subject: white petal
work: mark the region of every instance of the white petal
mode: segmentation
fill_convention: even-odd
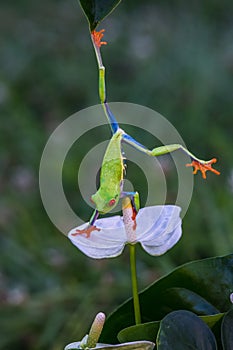
[[[145,251],[151,255],[156,256],[157,256],[161,255],[165,253],[175,245],[181,237],[182,233],[181,224],[174,229],[174,230],[168,234],[169,239],[168,240],[163,242],[163,244],[157,245],[153,242],[149,243],[141,243],[141,244]]]
[[[131,342],[113,345],[107,344],[97,343],[95,348],[91,348],[90,350],[98,349],[103,350],[107,349],[114,350],[120,349],[123,350],[153,350],[155,344],[149,341],[134,341],[136,342]],[[83,342],[75,342],[67,345],[64,350],[69,350],[79,349],[83,348],[82,343]]]
[[[96,344],[98,345],[95,347],[103,350],[109,349],[108,350],[148,350],[153,350],[155,345],[155,344],[149,341],[133,341],[135,342],[130,342],[113,345]]]
[[[95,230],[91,232],[90,237],[88,237],[84,234],[80,234],[74,235],[77,229],[81,230],[88,226],[88,224],[84,224],[71,230],[68,235],[68,237],[74,245],[80,249],[83,253],[92,258],[99,259],[113,257],[115,257],[121,254],[123,250],[127,240],[123,222],[121,216],[113,216],[115,217],[110,217],[96,220],[95,225],[100,231]]]
[[[163,254],[168,250],[174,245],[175,245],[180,238],[182,233],[181,228],[181,220],[179,216],[180,208],[176,206],[167,205],[161,206],[149,207],[142,209],[140,215],[137,219],[138,224],[137,227],[137,231],[142,230],[141,233],[137,232],[137,236],[142,246],[149,254],[154,255],[159,255]]]
[[[69,344],[63,349],[66,350],[80,349],[80,346],[81,342],[74,342]]]

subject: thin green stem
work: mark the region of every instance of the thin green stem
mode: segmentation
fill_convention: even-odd
[[[131,244],[129,246],[130,253],[130,257],[131,275],[132,286],[133,300],[134,307],[135,321],[136,325],[141,323],[141,317],[139,300],[138,291],[137,275],[136,268],[136,246]]]

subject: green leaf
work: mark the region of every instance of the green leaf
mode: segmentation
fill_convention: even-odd
[[[150,322],[132,326],[126,328],[122,330],[118,333],[117,337],[120,342],[127,342],[139,340],[145,340],[154,342],[157,336],[158,331],[160,326],[160,321],[153,321],[155,322]],[[221,322],[222,319],[224,315],[224,313],[218,313],[218,314],[206,316],[198,316],[201,320],[207,324],[209,328],[213,329],[214,334],[217,330],[217,334],[220,334]],[[220,343],[221,339],[219,342]]]
[[[222,320],[225,314],[226,313],[218,313],[220,314],[204,316],[198,316],[210,327],[213,332],[215,336],[215,337],[220,350],[221,346],[221,326]]]
[[[218,347],[219,350],[222,349],[221,334],[221,326],[222,320],[225,314],[226,313],[218,313],[220,314],[205,316],[199,316],[209,327],[212,331],[214,333],[215,337]]]
[[[126,328],[119,332],[118,336],[117,336],[119,341],[122,342],[127,342],[139,340],[145,340],[153,342],[155,342],[156,338],[160,325],[160,321],[156,321],[154,322],[150,322],[133,326]]]
[[[222,326],[222,340],[223,350],[232,350],[233,348],[233,309],[230,309],[225,315],[223,319]]]
[[[142,321],[143,323],[160,320],[170,312],[177,309],[176,301],[179,301],[179,308],[189,310],[201,315],[208,315],[212,313],[227,312],[231,305],[229,295],[232,289],[233,281],[233,254],[223,257],[216,257],[192,262],[184,265],[176,269],[171,273],[155,282],[139,294],[141,307]],[[109,316],[105,324],[101,337],[101,342],[117,342],[117,334],[123,329],[135,324],[132,299],[129,299],[114,312]]]
[[[217,348],[215,338],[213,334],[207,325],[197,316],[193,313],[188,311],[183,310],[181,311],[174,311],[169,314],[161,321],[161,325],[158,333],[157,340],[157,350],[166,350],[170,349],[175,350],[184,350],[191,349],[196,350],[216,350]]]
[[[222,319],[225,314],[226,313],[219,313],[219,314],[204,316],[199,316],[211,329],[215,327],[217,323],[219,323]]]
[[[113,11],[116,6],[122,1],[120,0],[79,0],[85,14],[88,20],[90,28],[90,31],[93,31],[100,22]]]
[[[180,288],[174,287],[176,288],[170,288],[164,291],[164,301],[166,301],[167,308],[170,308],[170,310],[174,310],[187,309],[199,315],[203,315],[216,314],[220,311],[198,294],[192,291],[185,288]]]

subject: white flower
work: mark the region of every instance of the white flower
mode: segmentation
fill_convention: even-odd
[[[95,347],[91,348],[85,347],[85,343],[84,345],[83,342],[75,342],[67,345],[64,350],[72,350],[81,349],[86,350],[84,349],[93,350],[97,349],[102,350],[129,350],[153,350],[155,345],[155,344],[149,341],[134,341],[136,342],[131,342],[114,345],[97,343]]]
[[[119,216],[113,216],[96,220],[95,225],[96,229],[91,232],[90,236],[84,234],[87,223],[73,229],[69,232],[68,237],[75,246],[80,249],[83,253],[92,258],[98,259],[115,257],[121,254],[126,244],[135,244],[139,242],[147,253],[156,256],[163,254],[175,245],[180,238],[182,233],[181,226],[181,219],[179,215],[181,210],[180,207],[173,205],[165,205],[163,206],[153,206],[140,209],[135,219],[133,219],[132,208],[128,207],[123,210],[123,217]],[[85,230],[81,233],[76,231]]]
[[[125,350],[153,350],[155,344],[149,341],[141,341],[129,342],[115,345],[98,343],[97,342],[100,336],[105,320],[105,315],[101,312],[96,315],[96,316],[90,330],[89,335],[86,335],[81,341],[68,344],[64,350],[74,350],[78,349],[89,350],[99,349],[106,350],[104,349],[111,350],[118,350],[116,349]]]

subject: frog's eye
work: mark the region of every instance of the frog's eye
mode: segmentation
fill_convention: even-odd
[[[111,199],[108,204],[110,205],[108,206],[113,206],[116,202],[116,200],[115,199]]]

